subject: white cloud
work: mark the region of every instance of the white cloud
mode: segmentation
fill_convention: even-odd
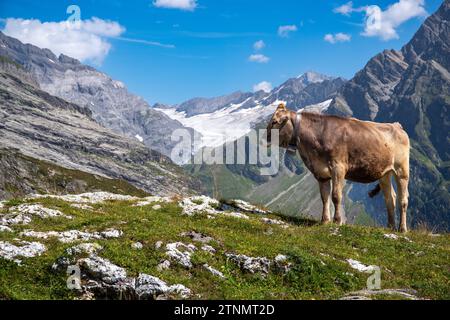
[[[395,39],[399,37],[396,30],[403,23],[413,18],[426,16],[427,13],[424,7],[425,5],[425,0],[400,0],[397,2],[392,4],[384,11],[377,5],[370,5],[357,8],[353,8],[353,2],[351,1],[333,10],[333,12],[348,16],[354,12],[365,12],[364,32],[362,32],[362,36],[373,37],[378,37],[384,40],[388,40]]]
[[[337,33],[335,34],[326,34],[324,38],[324,40],[330,43],[334,44],[340,42],[347,42],[351,41],[351,35],[343,33]]]
[[[287,38],[291,32],[296,32],[298,29],[296,25],[287,25],[283,26],[280,26],[278,29],[278,35],[281,37]]]
[[[255,42],[253,46],[256,51],[262,50],[266,45],[264,41],[262,40],[258,40],[260,41]]]
[[[108,37],[117,37],[126,31],[119,23],[112,21],[108,21],[93,17],[92,19],[80,21],[78,25],[74,25],[65,21],[57,22],[44,22],[34,19],[27,20],[10,18],[6,19],[3,31],[6,35],[16,38],[25,43],[29,43],[37,46],[41,48],[48,48],[57,55],[64,54],[75,58],[81,61],[91,61],[97,64],[101,64],[104,59],[108,54],[111,48],[111,44],[107,40]]]
[[[159,8],[178,9],[188,11],[193,11],[197,8],[198,4],[197,5],[197,0],[155,0],[153,3],[154,6]]]
[[[399,37],[396,30],[400,25],[409,20],[416,17],[423,17],[427,15],[427,12],[424,7],[426,1],[422,0],[401,0],[391,5],[383,12],[380,7],[376,5],[367,6],[365,9],[366,16],[364,33],[363,31],[362,36],[373,37],[379,37],[384,40],[395,39]]]
[[[270,59],[270,58],[262,54],[254,54],[249,57],[249,61],[259,63],[268,63]]]
[[[341,6],[334,9],[333,12],[348,16],[355,10],[353,7],[353,2],[351,1]]]
[[[253,91],[256,92],[261,91],[268,92],[272,91],[273,88],[271,83],[266,81],[263,81],[253,86]]]

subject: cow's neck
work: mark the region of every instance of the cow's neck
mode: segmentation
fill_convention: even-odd
[[[297,151],[299,143],[300,143],[300,125],[302,116],[301,113],[294,113],[291,115],[291,119],[293,127],[293,132],[291,140],[289,144],[289,148],[295,149],[295,151]]]

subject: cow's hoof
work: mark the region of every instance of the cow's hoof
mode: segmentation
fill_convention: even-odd
[[[324,225],[327,225],[331,223],[331,220],[329,219],[325,220],[323,220],[320,222]]]
[[[406,227],[401,227],[400,229],[400,233],[408,233],[408,228]]]
[[[342,219],[334,219],[334,223],[339,226],[342,226],[343,224],[343,223]]]

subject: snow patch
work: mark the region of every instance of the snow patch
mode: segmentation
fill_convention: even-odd
[[[186,112],[178,112],[175,108],[169,109],[155,109],[164,113],[171,118],[180,122],[186,127],[192,128],[202,135],[202,140],[198,147],[200,149],[204,147],[210,147],[214,148],[222,145],[226,143],[234,141],[248,134],[251,130],[251,125],[260,121],[273,114],[277,107],[282,101],[277,101],[268,106],[258,105],[256,107],[245,109],[241,107],[248,101],[245,101],[239,104],[232,104],[232,105],[212,113],[203,114],[187,117]]]
[[[144,142],[144,138],[138,134],[136,134],[135,137],[139,142],[143,143]]]

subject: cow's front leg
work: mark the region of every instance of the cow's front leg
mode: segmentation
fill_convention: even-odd
[[[334,222],[339,225],[342,225],[344,221],[343,222],[342,202],[342,198],[343,190],[345,183],[345,171],[338,166],[333,168],[332,175],[332,182],[333,186],[332,195],[332,199],[334,204],[335,210]]]
[[[331,180],[329,180],[325,182],[323,181],[319,181],[320,192],[323,205],[322,218],[322,222],[323,224],[327,224],[331,221],[330,212],[330,204],[331,184]]]

